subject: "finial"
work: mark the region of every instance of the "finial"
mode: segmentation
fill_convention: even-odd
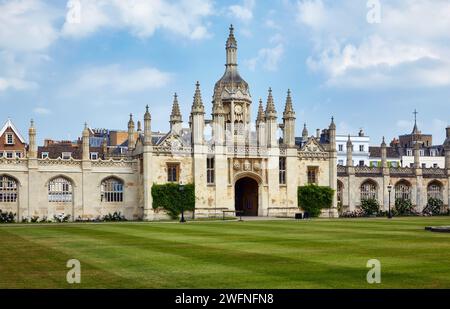
[[[131,112],[130,115],[130,120],[132,120],[133,116]]]
[[[234,31],[234,28],[232,24],[230,24],[230,29],[229,27],[230,33],[230,35],[232,35]]]
[[[30,121],[30,127],[33,128],[34,128],[34,121],[32,118]]]
[[[84,124],[84,129],[88,129],[88,125],[86,121]]]
[[[146,112],[149,112],[149,107],[147,103],[146,108]]]
[[[196,83],[196,89],[199,89],[200,88],[200,84],[198,80]]]

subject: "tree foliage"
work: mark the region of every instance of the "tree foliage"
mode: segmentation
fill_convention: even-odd
[[[159,184],[153,184],[152,189],[153,204],[153,208],[160,208],[165,209],[171,218],[177,218],[181,212],[181,210],[195,210],[195,188],[194,184],[190,184],[184,185],[182,187],[178,184],[168,183],[170,184],[157,185]]]
[[[333,200],[334,190],[329,187],[325,187],[314,185],[309,185],[307,186],[298,187],[298,206],[306,212],[308,212],[311,217],[318,217],[321,213],[321,209],[331,208]]]

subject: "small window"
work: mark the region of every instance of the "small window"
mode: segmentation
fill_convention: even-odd
[[[9,145],[13,145],[14,143],[14,135],[11,133],[6,133],[6,137],[5,135],[6,140],[6,144]]]
[[[409,149],[407,151],[407,156],[412,156],[413,154],[412,155],[412,151],[413,150]]]
[[[20,152],[16,152],[15,155],[16,158],[21,158],[22,157],[22,153]]]
[[[279,183],[283,185],[287,184],[286,183],[286,158],[284,157],[280,157],[279,160]]]
[[[360,160],[359,162],[359,166],[361,167],[365,166],[365,161],[364,160]]]
[[[360,145],[359,147],[359,151],[362,152],[366,151],[365,150],[365,149],[364,145]]]
[[[13,153],[11,152],[7,152],[6,154],[6,158],[10,159],[13,158]]]
[[[62,154],[62,158],[63,160],[67,160],[71,159],[72,155],[72,153],[70,152],[63,152]]]
[[[426,164],[424,163],[423,162],[421,166],[423,167],[421,168],[426,168]]]
[[[42,160],[43,159],[47,159],[49,157],[49,153],[47,152],[42,152],[41,155]]]
[[[414,167],[414,163],[410,163],[410,168],[413,168]]]
[[[207,183],[210,184],[214,184],[215,180],[215,159],[213,158],[207,158]]]
[[[317,184],[317,167],[308,167],[307,174],[308,185],[309,184]]]
[[[4,155],[4,153],[2,152],[0,152],[0,157],[1,159]]]
[[[91,152],[90,155],[90,159],[93,160],[97,160],[98,158],[98,153],[96,152]]]
[[[168,178],[168,182],[178,182],[179,180],[179,164],[177,164],[169,163],[168,165],[167,163]]]
[[[433,166],[433,168],[438,168],[438,164],[436,163],[434,163]]]
[[[342,152],[343,150],[343,146],[344,145],[340,144],[338,146],[338,151]]]

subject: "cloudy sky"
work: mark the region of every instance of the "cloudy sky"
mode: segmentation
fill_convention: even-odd
[[[10,116],[25,136],[30,118],[35,118],[39,138],[74,139],[79,135],[86,120],[91,127],[125,129],[129,113],[142,117],[145,105],[149,104],[153,119],[153,129],[167,131],[173,92],[178,93],[184,119],[188,119],[196,82],[200,80],[204,103],[210,112],[213,86],[223,73],[225,58],[224,46],[230,22],[234,24],[238,45],[239,68],[242,76],[249,82],[255,103],[261,96],[266,101],[268,87],[272,87],[280,116],[282,111],[287,89],[291,88],[297,115],[297,135],[306,121],[311,134],[318,128],[326,128],[332,115],[336,118],[339,134],[355,133],[362,127],[372,138],[372,144],[379,144],[383,135],[389,140],[398,135],[413,130],[413,109],[419,110],[419,128],[425,133],[433,133],[435,143],[443,143],[445,128],[450,121],[450,2],[446,0],[329,0],[171,0],[70,0],[0,0],[0,88],[1,122]],[[381,6],[380,22],[374,22],[372,5],[378,1]]]

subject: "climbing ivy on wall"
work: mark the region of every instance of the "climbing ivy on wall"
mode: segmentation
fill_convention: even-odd
[[[309,185],[307,186],[298,187],[298,207],[302,208],[306,212],[308,212],[311,217],[317,217],[321,214],[321,210],[324,209],[331,208],[334,194],[334,190],[329,187],[325,187],[314,185]]]
[[[174,218],[174,219],[178,217],[182,209],[186,211],[190,211],[195,209],[195,188],[194,184],[190,184],[184,185],[182,190],[179,188],[182,187],[178,184],[174,184],[170,183],[161,185],[157,184],[153,184],[152,188],[153,208],[161,208],[166,210],[170,217]]]

